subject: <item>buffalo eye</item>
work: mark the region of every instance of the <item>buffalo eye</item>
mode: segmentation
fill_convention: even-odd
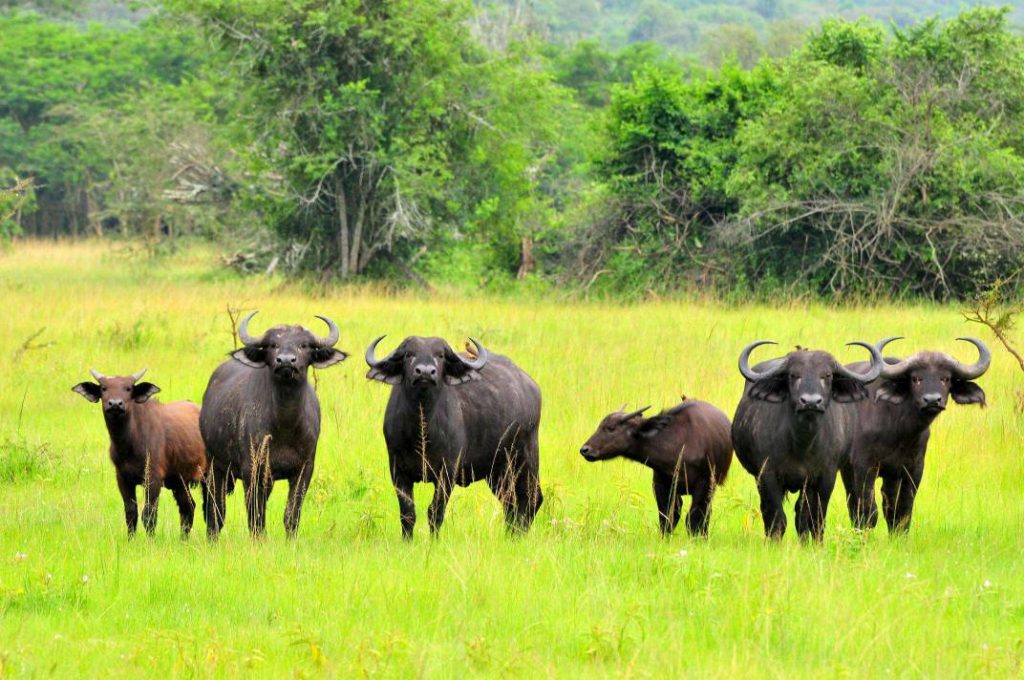
[[[912,377],[912,383],[916,385],[917,384],[921,384],[922,380],[919,376],[916,376]]]

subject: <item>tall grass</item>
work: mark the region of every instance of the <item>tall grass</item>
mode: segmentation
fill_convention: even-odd
[[[213,254],[198,249],[156,260],[124,255],[102,245],[28,244],[0,255],[0,586],[0,670],[13,675],[233,676],[245,674],[429,676],[518,675],[679,677],[690,672],[719,677],[844,676],[1019,676],[1024,670],[1024,471],[1021,417],[1012,409],[1021,377],[1001,352],[980,382],[989,394],[989,408],[951,407],[936,424],[911,535],[893,541],[882,530],[864,535],[851,530],[837,491],[822,546],[802,545],[791,532],[779,545],[763,541],[754,482],[737,464],[715,500],[710,539],[659,538],[649,470],[624,461],[587,465],[576,451],[603,415],[622,404],[671,406],[682,394],[711,401],[731,414],[741,390],[734,358],[745,343],[761,337],[834,350],[843,360],[863,358],[844,342],[902,334],[904,348],[928,347],[966,353],[954,337],[968,333],[955,308],[943,306],[732,308],[695,304],[573,304],[305,289],[276,280],[239,279],[218,269]],[[148,369],[164,400],[201,399],[207,378],[232,347],[226,306],[261,309],[252,330],[277,322],[301,322],[317,330],[316,312],[336,318],[351,359],[316,376],[323,412],[323,435],[297,542],[284,541],[284,488],[271,495],[266,541],[249,542],[242,493],[229,498],[227,523],[219,544],[207,545],[200,524],[191,542],[179,541],[175,505],[165,493],[156,537],[127,540],[100,410],[69,391],[92,367],[109,374]],[[519,539],[506,538],[501,508],[483,484],[455,490],[440,539],[428,538],[425,518],[431,487],[416,487],[420,521],[414,543],[403,543],[380,427],[388,388],[365,380],[361,350],[383,332],[382,352],[408,334],[440,335],[458,344],[470,333],[496,352],[510,355],[539,381],[545,397],[540,452],[545,503],[532,533]],[[34,348],[22,345],[43,326]]]

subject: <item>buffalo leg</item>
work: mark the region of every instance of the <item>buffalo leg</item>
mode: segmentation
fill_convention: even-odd
[[[217,539],[225,521],[228,470],[217,473],[211,464],[205,485],[205,492],[206,496],[203,507],[204,513],[204,519],[206,523],[208,539],[213,540]]]
[[[150,479],[142,485],[145,496],[142,514],[142,521],[148,535],[152,536],[155,532],[157,520],[159,497],[163,485],[162,481]]]
[[[188,538],[193,525],[195,509],[195,504],[186,484],[180,476],[174,475],[165,482],[166,486],[172,493],[177,505],[179,512],[182,538]]]
[[[529,530],[542,503],[543,499],[538,476],[533,470],[525,470],[517,476],[514,486],[514,493],[510,506],[506,506],[506,526],[510,531],[519,532],[525,532]],[[511,506],[512,513],[508,512]]]
[[[883,512],[891,534],[905,533],[909,530],[912,518],[913,507],[923,474],[923,463],[910,469],[902,469],[896,475],[884,478],[882,488]]]
[[[439,531],[445,516],[447,505],[449,501],[452,489],[452,483],[446,469],[442,471],[437,477],[433,497],[428,510],[428,518],[429,528],[432,536],[436,536]]]
[[[265,535],[266,507],[269,495],[272,488],[272,484],[259,479],[246,486],[245,491],[249,530],[252,538],[260,538]]]
[[[393,470],[392,475],[393,484],[398,501],[403,538],[410,541],[413,536],[413,531],[416,521],[416,512],[414,499],[413,480],[405,475]]]
[[[801,492],[796,504],[795,510],[797,531],[803,540],[809,536],[819,542],[823,539],[825,522],[828,504],[835,484],[835,475],[809,482]]]
[[[694,536],[707,536],[711,513],[711,506],[714,493],[714,488],[711,482],[699,484],[692,484],[690,489],[692,501],[690,510],[687,515],[686,524],[688,532]]]
[[[511,456],[508,465],[499,473],[495,473],[488,481],[493,493],[503,504],[507,531],[514,534],[528,532],[543,501],[537,467],[533,465],[523,465],[519,463],[522,453],[517,456]]]
[[[677,488],[677,484],[670,475],[655,470],[652,483],[659,514],[659,527],[662,535],[669,535],[674,531],[680,518],[682,499]]]
[[[284,524],[287,538],[292,538],[296,537],[305,496],[311,481],[313,466],[311,462],[304,466],[297,476],[289,480],[289,490],[284,519]]]
[[[848,465],[841,467],[841,473],[846,494],[848,510],[853,527],[859,529],[873,529],[877,523],[877,507],[874,496],[875,479],[877,478],[877,469],[865,469]]]
[[[138,519],[138,507],[135,485],[118,472],[117,477],[118,488],[123,500],[125,517],[127,528],[128,536],[133,537],[136,531]]]
[[[757,485],[760,497],[760,506],[766,537],[773,539],[781,539],[786,531],[787,522],[783,507],[784,492],[774,476],[762,473],[759,477]]]

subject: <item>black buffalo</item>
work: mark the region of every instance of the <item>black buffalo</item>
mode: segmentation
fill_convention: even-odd
[[[205,506],[208,536],[215,539],[223,525],[226,498],[239,478],[245,488],[249,530],[255,536],[264,534],[266,502],[274,482],[281,479],[289,480],[289,493],[284,518],[285,531],[290,538],[296,534],[304,498],[312,476],[320,427],[320,406],[314,390],[307,380],[307,367],[326,368],[346,359],[347,354],[334,348],[339,338],[338,328],[332,320],[318,315],[329,327],[329,336],[321,339],[303,327],[291,325],[274,326],[259,337],[249,336],[247,329],[254,312],[243,319],[239,329],[239,338],[245,346],[231,354],[231,359],[221,364],[212,375],[203,398],[200,427],[210,460],[209,501]]]
[[[957,338],[975,345],[979,353],[978,362],[966,366],[944,352],[921,351],[906,359],[887,358],[879,379],[869,386],[871,398],[858,403],[858,424],[850,455],[841,468],[852,524],[859,528],[871,528],[877,524],[877,508],[875,500],[875,480],[881,476],[883,513],[890,532],[906,531],[910,525],[914,503],[922,478],[931,422],[944,410],[950,395],[957,404],[985,404],[985,392],[973,380],[985,373],[991,363],[991,352],[980,340],[973,338]],[[892,337],[878,342],[877,349],[881,352],[888,343],[901,338]],[[850,364],[850,370],[862,370],[862,365]]]
[[[458,354],[441,338],[408,337],[386,358],[376,359],[375,350],[383,335],[368,347],[365,359],[370,368],[367,377],[393,386],[386,410],[383,429],[388,452],[392,480],[398,499],[403,537],[411,538],[416,518],[413,491],[414,482],[432,482],[436,488],[427,514],[432,535],[441,527],[453,484],[464,486],[484,478],[503,505],[509,530],[528,530],[542,501],[539,479],[538,431],[541,412],[541,394],[537,384],[508,358],[490,353],[475,340],[476,356]]]
[[[881,355],[873,345],[861,342],[848,343],[866,348],[871,354],[870,368],[862,373],[847,369],[829,353],[801,349],[751,368],[748,361],[753,348],[773,342],[759,341],[746,347],[739,356],[739,369],[747,382],[733,421],[732,435],[735,452],[742,466],[756,478],[765,533],[769,537],[780,538],[786,530],[786,518],[782,506],[785,495],[791,492],[799,493],[795,509],[796,529],[803,539],[809,534],[816,540],[822,539],[828,503],[833,490],[839,465],[847,456],[852,442],[857,414],[853,402],[864,399],[868,393],[865,384],[877,378],[882,369]]]
[[[587,461],[606,460],[621,456],[648,466],[653,470],[653,488],[659,515],[659,525],[663,534],[670,534],[675,528],[681,515],[683,495],[691,495],[692,503],[686,519],[686,527],[691,535],[707,535],[712,502],[716,487],[725,481],[732,459],[729,419],[719,409],[704,401],[689,400],[646,420],[642,415],[646,408],[625,414],[622,409],[605,417],[596,431],[579,450]]]

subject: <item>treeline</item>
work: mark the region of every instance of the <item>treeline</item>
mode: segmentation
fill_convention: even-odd
[[[565,44],[591,39],[616,48],[638,42],[653,42],[679,53],[716,65],[731,54],[744,66],[751,66],[762,56],[784,56],[801,42],[806,31],[828,18],[856,19],[864,17],[904,28],[928,17],[951,18],[966,7],[990,4],[976,0],[917,0],[910,2],[895,0],[480,0],[480,4],[496,25],[515,18],[529,23],[532,29],[550,41]],[[1024,23],[1024,13],[1018,5],[1010,12],[1010,21],[1017,25]]]
[[[35,188],[0,230],[42,236],[116,233],[160,239],[187,232],[222,239],[230,263],[247,270],[400,279],[504,287],[517,278],[617,295],[692,290],[744,297],[779,293],[868,297],[887,296],[963,297],[1016,274],[1024,260],[1024,42],[1010,28],[1007,9],[976,9],[899,28],[868,21],[825,20],[782,56],[743,65],[737,55],[712,68],[648,42],[613,50],[594,40],[565,44],[541,40],[529,21],[493,3],[482,12],[459,0],[166,1],[139,21],[82,26],[74,21],[74,2],[47,16],[11,8],[0,15],[0,186],[30,177]]]

